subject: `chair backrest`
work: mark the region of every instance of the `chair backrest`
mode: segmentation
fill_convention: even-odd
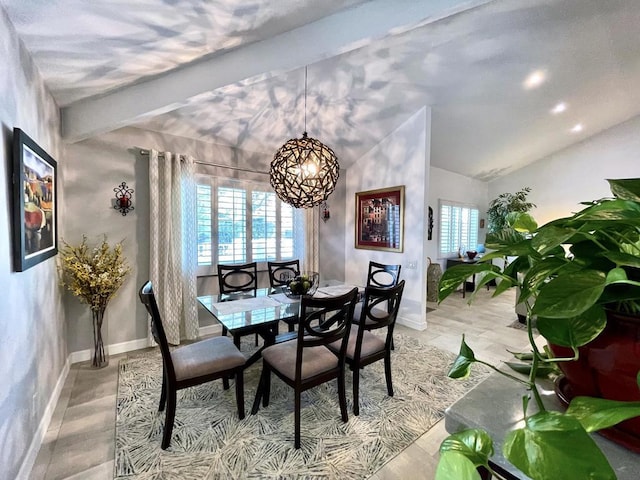
[[[254,296],[257,288],[257,265],[255,261],[247,264],[225,265],[217,265],[218,275],[219,291],[221,296],[231,294],[242,292],[249,292],[253,291]]]
[[[354,287],[351,291],[341,296],[318,298],[307,296],[302,297],[300,308],[300,320],[297,339],[296,372],[296,378],[300,378],[303,348],[308,347],[326,345],[342,339],[339,361],[343,363],[358,295],[358,289]]]
[[[153,289],[152,283],[148,280],[140,289],[139,294],[139,298],[146,308],[151,318],[151,329],[155,342],[159,345],[166,371],[171,379],[175,379],[175,373],[169,347],[158,306]]]
[[[401,265],[387,265],[370,261],[369,266],[367,280],[367,286],[386,288],[397,285],[400,277]]]
[[[285,285],[292,279],[300,274],[299,260],[295,260],[282,262],[268,262],[268,267],[269,279],[271,288],[277,288]]]
[[[389,348],[405,284],[405,280],[401,280],[396,286],[386,288],[372,287],[366,287],[364,295],[363,305],[360,318],[358,321],[361,330],[373,330],[387,327],[387,348]],[[363,333],[359,332],[359,339],[360,341]]]

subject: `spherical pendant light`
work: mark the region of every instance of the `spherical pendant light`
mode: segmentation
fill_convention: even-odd
[[[278,197],[284,202],[298,208],[310,208],[324,202],[334,190],[339,176],[339,165],[333,150],[314,138],[308,137],[305,130],[302,137],[288,140],[276,153],[270,167],[270,182]],[[304,122],[306,128],[307,67],[305,67]]]
[[[327,199],[334,190],[339,176],[339,164],[333,150],[316,139],[309,137],[305,131],[302,138],[290,139],[279,149],[271,163],[270,174],[270,182],[278,197],[283,201],[297,208],[308,208],[318,205]]]

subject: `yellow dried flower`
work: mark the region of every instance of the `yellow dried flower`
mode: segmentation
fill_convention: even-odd
[[[74,295],[78,296],[80,301],[89,305],[92,310],[104,309],[111,298],[113,298],[131,269],[122,253],[122,245],[118,242],[112,249],[104,236],[101,244],[91,249],[87,244],[87,237],[83,235],[82,244],[74,246],[63,241],[64,246],[61,250],[61,263],[58,268],[61,274],[61,285],[67,287]]]

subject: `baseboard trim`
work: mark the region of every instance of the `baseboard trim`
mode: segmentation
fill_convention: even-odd
[[[108,345],[108,354],[113,355],[145,348],[149,346],[149,339],[144,338]],[[73,364],[85,361],[91,360],[92,352],[91,348],[90,349],[73,352],[70,354],[71,364]]]
[[[67,359],[60,374],[46,407],[28,450],[17,476],[15,480],[27,480],[30,475],[52,418],[70,369],[70,355]]]
[[[211,324],[213,325],[209,325],[202,327],[199,328],[199,336],[201,337],[209,335],[220,335],[222,331],[222,326],[219,324]]]

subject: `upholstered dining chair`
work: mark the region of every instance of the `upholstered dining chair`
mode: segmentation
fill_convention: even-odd
[[[287,282],[300,274],[299,259],[294,260],[279,262],[267,262],[270,285],[272,291],[281,287],[287,286]],[[287,322],[289,332],[293,332],[298,321],[297,318],[285,321]]]
[[[169,348],[161,318],[151,282],[146,282],[139,291],[139,296],[151,317],[151,328],[155,341],[159,345],[163,361],[163,380],[159,406],[159,411],[166,410],[161,448],[166,449],[170,445],[176,410],[177,391],[186,388],[198,385],[218,379],[222,379],[224,388],[229,389],[228,377],[235,376],[235,388],[236,400],[239,418],[243,419],[245,415],[243,372],[246,359],[228,337],[213,337],[173,349]]]
[[[258,285],[257,262],[250,262],[252,263],[228,265],[220,264],[217,265],[220,301],[224,301],[255,297]],[[234,335],[234,342],[239,348],[240,342],[240,336]],[[226,327],[222,326],[222,335],[226,336],[228,332]],[[258,346],[258,336],[256,333],[255,338],[255,345]]]
[[[320,298],[302,296],[300,310],[300,321],[296,339],[267,347],[262,352],[263,368],[258,389],[252,410],[253,414],[257,413],[261,399],[264,408],[268,406],[270,393],[271,373],[275,373],[282,381],[294,389],[294,420],[295,428],[294,445],[297,450],[301,446],[301,396],[302,392],[333,379],[337,380],[340,409],[343,422],[347,422],[348,418],[345,389],[345,355],[355,304],[357,300],[357,288],[353,288],[350,292],[340,296]],[[326,347],[330,344],[338,345],[333,352]]]
[[[369,263],[367,279],[367,286],[370,286],[384,288],[391,287],[397,285],[400,276],[401,266],[402,265],[384,264],[371,261]]]
[[[393,396],[393,390],[391,370],[391,356],[393,332],[404,288],[405,281],[403,280],[395,286],[386,288],[372,287],[366,287],[363,304],[358,326],[355,323],[349,334],[345,360],[353,372],[353,409],[354,415],[359,415],[359,391],[360,369],[379,360],[384,360],[387,391],[389,396]],[[342,342],[333,342],[327,346],[338,355],[343,347]],[[383,336],[375,335],[372,331],[385,328],[387,333]],[[386,304],[385,308],[381,308],[382,303]]]
[[[300,275],[299,259],[289,261],[277,262],[267,261],[270,285],[272,289],[285,286],[289,280],[296,276]]]
[[[400,277],[401,265],[397,264],[384,264],[371,261],[369,263],[366,286],[368,287],[389,288],[397,285]],[[362,303],[359,303],[356,307],[354,314],[354,323],[358,323],[362,313]],[[391,344],[391,349],[394,349],[393,340]]]

